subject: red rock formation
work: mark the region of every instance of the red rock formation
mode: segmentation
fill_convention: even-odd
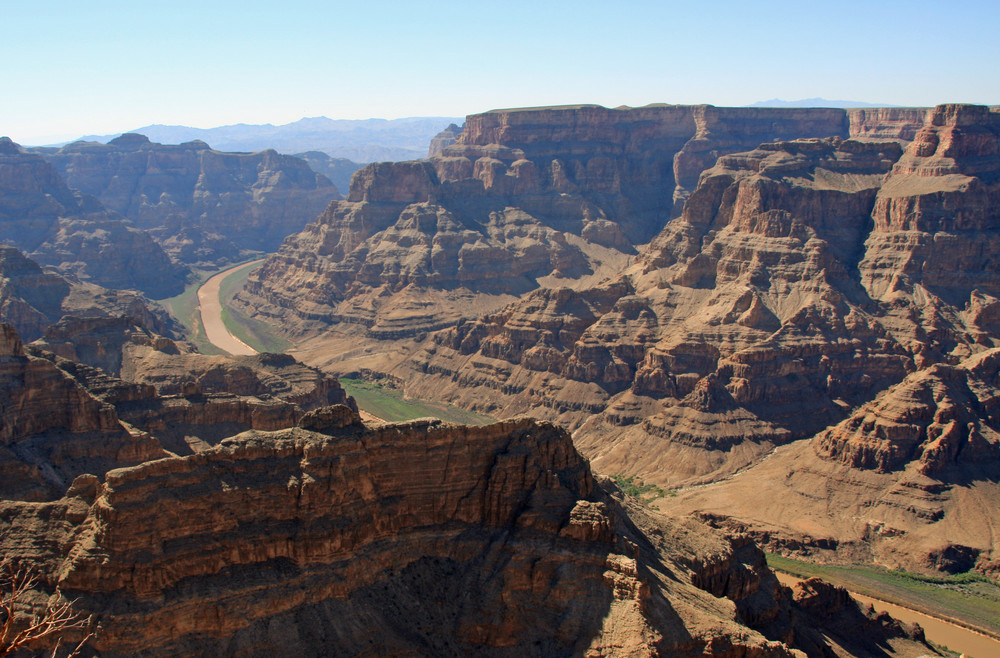
[[[331,409],[315,431],[247,432],[195,456],[165,459],[108,473],[105,483],[44,506],[0,504],[0,549],[37,567],[46,586],[57,586],[79,612],[94,615],[97,632],[90,645],[103,655],[214,653],[224,655],[392,653],[506,655],[700,655],[774,657],[794,655],[789,645],[750,629],[748,623],[796,642],[795,604],[763,564],[763,554],[749,543],[729,541],[695,521],[658,520],[642,509],[599,489],[566,433],[548,424],[522,419],[480,428],[447,426],[425,421],[368,429]],[[46,518],[50,519],[42,542],[23,541]],[[867,647],[886,640],[883,634],[872,634]]]
[[[120,423],[113,407],[94,398],[80,385],[48,361],[27,355],[20,339],[11,325],[0,323],[0,452],[0,461],[5,475],[0,482],[0,496],[10,499],[35,500],[53,499],[63,494],[78,474],[89,472],[102,473],[114,467],[138,463],[166,455],[157,442],[142,432],[130,432]]]
[[[992,381],[951,369],[1000,345],[1000,309],[995,241],[999,145],[996,112],[974,106],[942,106],[930,111],[874,111],[849,115],[857,140],[832,137],[761,144],[751,151],[724,155],[702,173],[683,210],[611,284],[576,277],[513,303],[446,329],[403,357],[369,357],[356,351],[343,360],[375,364],[403,381],[409,394],[444,399],[500,416],[524,413],[560,420],[576,430],[574,440],[600,471],[641,476],[646,481],[677,485],[722,479],[753,465],[776,447],[821,433],[817,451],[790,444],[778,452],[809,461],[803,470],[775,458],[767,477],[782,483],[757,495],[740,487],[751,511],[730,512],[744,526],[804,545],[838,546],[853,558],[922,569],[948,564],[992,570],[997,558],[980,533],[962,530],[948,511],[961,503],[989,527],[994,494],[980,465],[993,463]],[[543,197],[568,205],[582,197],[627,235],[641,225],[617,212],[642,206],[650,162],[634,180],[620,177],[633,134],[654,145],[668,143],[667,128],[650,119],[659,111],[683,124],[681,108],[636,110],[648,123],[632,125],[623,113],[590,107],[492,113],[470,119],[462,139],[422,166],[426,205],[448,203],[468,209],[494,194],[539,208]],[[296,258],[290,249],[281,262],[298,289],[318,297],[315,272],[330,267],[321,257]],[[798,522],[794,510],[809,507],[810,492],[830,486],[837,503]],[[372,324],[399,293],[387,283],[363,305]],[[268,277],[257,284],[281,306],[280,286]],[[731,499],[715,503],[693,495],[705,509],[723,515]],[[694,162],[701,146],[692,143],[690,159],[670,157],[670,164]],[[428,300],[423,313],[432,318],[440,307]],[[826,533],[805,540],[809,523]],[[785,495],[796,503],[766,506]],[[402,248],[393,257],[406,271]],[[851,520],[833,518],[850,509]]]
[[[995,296],[1000,295],[1000,281],[991,265],[1000,255],[1000,217],[997,210],[1000,205],[1000,114],[980,106],[944,105],[928,113],[928,120],[880,188],[872,214],[874,229],[866,244],[866,255],[860,266],[862,282],[873,298],[888,301],[918,285],[954,304],[963,304],[973,288]]]
[[[137,324],[130,318],[124,316],[107,318],[65,318],[29,347],[36,356],[47,358],[76,379],[95,396],[114,405],[120,419],[156,437],[165,448],[179,455],[201,450],[223,438],[248,429],[275,430],[295,425],[307,411],[335,404],[347,405],[356,411],[356,406],[334,377],[298,363],[291,355],[263,354],[251,356],[208,356],[193,352],[189,346],[158,335]]]
[[[614,110],[593,106],[494,111],[469,117],[459,138],[426,162],[372,164],[356,173],[347,200],[336,204],[282,247],[250,280],[239,300],[249,310],[278,318],[292,330],[337,322],[366,327],[370,335],[385,339],[413,336],[474,315],[469,310],[494,308],[540,285],[590,276],[596,281],[614,272],[613,265],[657,234],[673,208],[675,187],[681,199],[719,154],[747,149],[762,142],[786,137],[847,135],[848,120],[842,110],[728,109],[705,106],[657,106]]]
[[[64,316],[87,318],[117,316],[130,318],[129,322],[162,334],[172,334],[173,322],[166,312],[134,291],[109,290],[92,284],[69,279],[42,268],[16,248],[0,245],[0,320],[12,324],[25,341],[35,340]]]
[[[409,378],[414,393],[426,384],[466,405],[480,399],[480,409],[540,413],[578,426],[593,414],[576,439],[600,468],[613,472],[636,470],[647,479],[668,472],[680,479],[741,465],[772,444],[807,435],[840,418],[843,401],[862,402],[875,391],[901,379],[913,366],[904,349],[879,324],[853,276],[880,181],[902,152],[896,142],[860,142],[836,138],[766,144],[751,152],[724,157],[702,177],[683,214],[653,242],[631,274],[613,286],[566,295],[601,302],[580,314],[571,303],[563,310],[574,330],[556,336],[538,303],[552,294],[546,291],[475,323],[466,323],[435,338],[438,347],[412,359],[421,375]],[[668,467],[676,450],[686,455],[684,470]],[[649,458],[652,446],[673,445],[660,457]],[[713,450],[717,457],[697,456]],[[441,383],[447,377],[458,386]],[[504,388],[489,384],[500,379]]]
[[[923,126],[928,112],[928,108],[858,108],[847,110],[850,126],[850,137],[857,139],[874,139],[879,140],[896,139],[906,142],[912,141],[917,133]]]
[[[814,441],[818,455],[848,464],[855,468],[885,472],[903,469],[912,464],[923,475],[941,476],[947,468],[955,474],[1000,459],[1000,437],[998,433],[1000,390],[978,378],[967,368],[936,364],[912,374],[877,399],[858,409],[852,416],[817,436]],[[996,349],[974,359],[979,370],[989,362],[986,375],[993,381],[996,377]]]

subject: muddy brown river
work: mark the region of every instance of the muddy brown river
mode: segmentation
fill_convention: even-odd
[[[926,638],[933,643],[946,646],[953,651],[961,652],[968,658],[991,658],[1000,657],[1000,641],[991,637],[945,620],[897,605],[862,595],[854,592],[850,592],[853,598],[864,605],[872,605],[876,611],[884,611],[899,620],[909,623],[918,623],[924,630]],[[792,587],[803,579],[775,570],[778,580],[787,586]]]

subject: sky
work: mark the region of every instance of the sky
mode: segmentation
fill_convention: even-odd
[[[1000,4],[994,0],[789,2],[760,0],[571,2],[538,0],[389,2],[382,0],[326,1],[108,1],[0,0],[0,133],[26,145],[52,143],[90,134],[111,134],[158,123],[206,128],[236,123],[288,123],[304,117],[325,116],[336,119],[461,116],[497,108],[589,103],[610,106],[668,103],[740,106],[763,100],[813,98],[924,106],[947,102],[1000,104]]]

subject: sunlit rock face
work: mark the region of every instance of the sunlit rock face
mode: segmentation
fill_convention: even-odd
[[[70,187],[97,198],[107,207],[130,219],[137,227],[146,230],[174,258],[185,263],[208,267],[239,260],[245,252],[274,252],[286,235],[299,231],[333,200],[341,198],[337,189],[326,177],[314,172],[304,160],[269,150],[256,153],[229,153],[213,150],[205,142],[195,141],[177,145],[152,144],[144,135],[126,134],[108,143],[77,142],[58,149],[39,149],[44,158],[54,166]]]

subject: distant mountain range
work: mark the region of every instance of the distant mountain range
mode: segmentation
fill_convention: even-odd
[[[877,107],[900,107],[896,105],[881,103],[870,103],[857,101],[841,100],[831,100],[819,97],[789,101],[778,99],[773,99],[755,102],[747,107],[813,107],[836,108],[854,108]]]
[[[270,148],[282,153],[293,154],[309,151],[320,151],[334,158],[344,158],[360,163],[379,161],[411,160],[426,157],[431,139],[451,123],[462,123],[465,118],[447,117],[418,117],[395,119],[336,120],[325,117],[313,117],[282,125],[262,124],[237,124],[205,129],[184,126],[152,125],[125,131],[144,135],[154,142],[165,144],[178,144],[195,140],[204,141],[214,149],[222,151],[254,152]],[[81,140],[106,143],[123,133],[107,135],[85,135]]]

